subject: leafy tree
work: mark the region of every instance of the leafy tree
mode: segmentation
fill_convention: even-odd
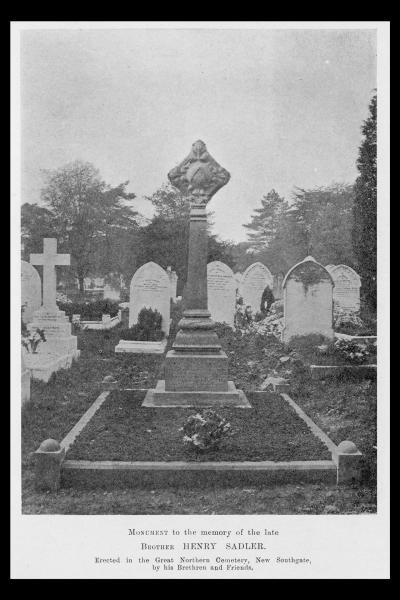
[[[189,216],[190,208],[189,202],[185,196],[169,183],[163,185],[155,192],[150,196],[146,197],[147,200],[151,202],[155,210],[156,216],[161,217],[168,220],[173,219],[177,219],[187,221]]]
[[[244,225],[244,227],[250,230],[248,235],[249,241],[257,250],[262,250],[268,247],[275,236],[282,216],[288,204],[285,201],[274,189],[261,199],[261,207],[255,209],[250,223]]]
[[[312,255],[323,264],[336,264],[343,263],[354,267],[354,259],[351,238],[352,223],[353,219],[352,213],[354,200],[353,186],[344,184],[333,184],[329,186],[305,190],[297,188],[294,193],[295,197],[291,210],[291,214],[299,228],[297,240],[303,256],[299,256],[299,261],[307,255]]]
[[[43,250],[43,237],[56,237],[56,225],[54,216],[52,212],[46,208],[35,204],[24,203],[21,208],[21,233],[22,259],[28,261],[31,253],[41,253]]]
[[[376,310],[376,274],[377,252],[377,133],[376,129],[377,119],[377,97],[375,93],[369,105],[369,116],[364,122],[361,130],[364,137],[359,150],[357,165],[360,174],[355,182],[355,199],[353,212],[354,222],[352,236],[354,250],[358,263],[358,268],[363,284],[361,289],[367,302],[372,309]]]
[[[151,196],[146,198],[153,204],[156,213],[150,223],[141,229],[136,268],[149,261],[154,261],[164,268],[171,266],[178,274],[178,295],[182,295],[187,276],[188,246],[189,240],[189,220],[190,206],[187,198],[171,185],[165,184]],[[233,246],[231,242],[223,242],[211,233],[212,219],[212,214],[208,213],[208,261],[221,260],[229,265],[233,265],[231,251]]]
[[[262,207],[247,228],[255,230],[249,236],[250,254],[251,262],[259,261],[267,265],[273,273],[286,273],[289,268],[310,254],[323,264],[334,263],[332,264],[344,263],[354,267],[355,260],[351,241],[352,213],[354,198],[353,185],[334,184],[330,186],[322,187],[307,190],[295,188],[291,205],[272,192],[264,197]],[[269,205],[265,200],[271,195],[272,200]]]
[[[137,263],[134,270],[147,262],[151,261],[155,262],[165,269],[170,266],[177,272],[178,278],[178,294],[181,293],[182,285],[186,278],[187,270],[188,238],[189,222],[183,223],[181,220],[169,219],[159,216],[155,216],[149,224],[141,229],[140,234],[140,242],[137,257]]]
[[[103,271],[120,270],[119,258],[121,258],[116,241],[125,239],[131,233],[138,230],[137,219],[138,213],[128,204],[136,195],[126,192],[127,181],[115,187],[108,186],[100,177],[98,171],[91,163],[76,161],[59,169],[45,172],[46,184],[42,190],[41,197],[46,208],[53,214],[57,236],[61,250],[71,253],[71,264],[79,281],[80,292],[84,291],[84,279],[101,262]]]

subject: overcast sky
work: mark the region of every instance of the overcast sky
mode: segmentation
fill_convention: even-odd
[[[273,188],[289,199],[294,186],[308,188],[338,182],[353,182],[357,174],[355,163],[361,138],[360,126],[368,114],[368,105],[376,84],[376,43],[374,30],[303,30],[110,29],[106,30],[30,30],[22,32],[21,53],[22,95],[22,202],[38,202],[43,181],[40,169],[55,169],[78,158],[90,162],[98,168],[103,179],[113,185],[129,180],[129,190],[138,196],[133,205],[146,216],[151,216],[151,206],[142,197],[151,194],[166,181],[167,172],[186,156],[194,140],[203,139],[213,157],[232,174],[230,182],[216,194],[208,207],[214,212],[215,230],[223,239],[246,240],[246,232],[241,224],[248,222],[263,195]]]

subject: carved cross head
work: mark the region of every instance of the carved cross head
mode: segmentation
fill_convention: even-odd
[[[168,174],[169,181],[182,193],[188,196],[189,200],[192,205],[206,205],[217,191],[222,187],[227,184],[230,178],[229,172],[218,164],[209,153],[204,142],[198,139],[192,146],[191,152],[178,166],[171,170]]]

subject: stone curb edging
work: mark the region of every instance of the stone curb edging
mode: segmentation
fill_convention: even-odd
[[[377,365],[369,364],[365,365],[310,365],[311,379],[316,380],[323,379],[327,377],[338,377],[349,374],[351,375],[355,375],[367,378],[375,378],[377,373]]]
[[[103,391],[75,425],[64,438],[60,443],[60,446],[65,449],[66,453],[78,436],[94,415],[99,409],[107,398],[111,391]]]
[[[325,434],[307,414],[295,403],[289,395],[285,393],[280,393],[281,397],[292,407],[297,414],[308,426],[312,432],[320,441],[326,445],[331,452],[337,452],[337,447],[327,434]]]
[[[164,354],[167,346],[168,341],[166,338],[157,342],[141,341],[120,340],[117,346],[115,346],[115,353],[127,353],[150,354]]]
[[[337,484],[353,482],[359,481],[361,477],[361,470],[362,454],[352,442],[343,441],[338,447],[299,406],[292,400],[288,394],[282,393],[281,395],[305,422],[311,430],[328,448],[331,452],[333,462],[336,466],[337,472],[337,476],[336,480]],[[346,449],[346,445],[351,447]]]
[[[53,478],[67,486],[101,487],[112,485],[129,485],[137,487],[183,485],[194,487],[209,485],[224,485],[265,484],[272,481],[276,483],[294,479],[302,481],[323,481],[343,483],[359,479],[362,455],[351,442],[343,442],[337,447],[333,442],[295,402],[285,393],[280,394],[283,400],[289,404],[310,429],[331,451],[333,460],[288,461],[197,462],[115,461],[66,460],[65,455],[76,439],[110,394],[110,390],[104,390],[60,443],[58,467],[53,469]],[[38,489],[48,488],[55,492],[60,484],[49,480],[48,476],[40,482],[37,475],[36,485]],[[54,463],[55,452],[37,452],[37,461]],[[346,449],[343,444],[353,446]],[[44,469],[36,471],[39,475]]]
[[[318,482],[335,483],[337,468],[333,461],[311,461],[275,462],[230,462],[198,463],[176,462],[167,463],[157,462],[78,461],[72,460],[65,460],[62,469],[62,481],[64,485],[91,488],[115,486],[129,486],[142,488],[157,487],[185,486],[195,488],[219,485],[223,486],[262,485],[273,482],[278,483],[284,480]]]

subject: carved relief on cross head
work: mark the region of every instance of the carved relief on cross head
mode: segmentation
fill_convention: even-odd
[[[230,178],[229,172],[218,164],[209,153],[204,142],[198,139],[192,146],[191,152],[180,164],[169,172],[168,177],[172,185],[176,187],[179,191],[188,197],[191,204],[202,205],[206,205],[217,191],[222,187],[227,184]]]

